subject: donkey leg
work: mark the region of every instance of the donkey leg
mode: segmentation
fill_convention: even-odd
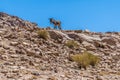
[[[55,27],[54,25],[54,29],[57,29],[56,25]]]
[[[58,27],[61,31],[61,26],[59,26]]]

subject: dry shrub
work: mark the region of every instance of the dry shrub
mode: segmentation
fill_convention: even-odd
[[[99,58],[99,57],[87,52],[82,53],[84,54],[76,54],[72,56],[71,55],[72,60],[78,63],[79,68],[85,68],[86,69],[89,65],[94,66],[98,63],[100,59]]]
[[[37,33],[40,39],[41,38],[42,38],[46,40],[49,38],[49,33],[45,30],[38,30]]]
[[[69,47],[69,48],[73,48],[78,47],[78,43],[77,42],[73,40],[68,40],[70,41],[67,41],[65,45]]]

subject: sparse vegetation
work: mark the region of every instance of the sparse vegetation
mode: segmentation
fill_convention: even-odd
[[[104,75],[108,75],[112,74],[116,75],[120,75],[120,72],[115,73],[113,72],[106,71],[102,71],[98,74],[102,76]]]
[[[77,42],[73,40],[68,40],[70,41],[67,41],[65,45],[69,47],[69,48],[73,48],[78,47],[78,43]]]
[[[86,69],[89,65],[94,66],[99,62],[99,60],[98,56],[96,56],[90,53],[86,52],[85,52],[81,54],[78,54],[71,56],[72,60],[78,63],[79,68],[85,68]]]
[[[41,30],[37,31],[37,33],[40,39],[41,38],[42,38],[46,40],[49,38],[49,33],[45,30]]]

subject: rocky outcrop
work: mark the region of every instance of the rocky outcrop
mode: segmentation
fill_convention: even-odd
[[[5,13],[1,12],[0,13],[0,28],[4,27],[14,29],[12,30],[17,29],[23,29],[23,28],[27,30],[33,30],[37,28],[37,24],[35,23],[31,23],[27,21],[25,21],[21,19],[16,16],[11,16]]]
[[[119,80],[120,78],[120,33],[98,33],[87,31],[73,31],[66,31],[60,30],[62,31],[50,29],[45,30],[49,32],[50,38],[46,40],[43,39],[38,37],[37,30],[41,30],[35,23],[31,23],[27,21],[25,21],[15,16],[11,16],[5,13],[0,12],[0,17],[0,80]],[[88,70],[80,69],[78,68],[77,63],[74,62],[69,59],[70,55],[77,54],[79,54],[85,51],[87,51],[91,53],[100,57],[100,63],[95,67],[94,68],[90,66],[86,69]],[[70,48],[65,45],[65,43],[70,40],[74,40],[80,45],[76,47],[78,48]]]
[[[103,37],[102,40],[102,42],[106,43],[110,45],[116,45],[118,41],[116,41],[118,40],[112,37]]]

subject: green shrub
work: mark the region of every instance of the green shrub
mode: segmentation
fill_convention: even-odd
[[[69,47],[70,48],[74,48],[78,46],[78,43],[77,42],[73,40],[68,40],[70,41],[67,41],[65,45]]]
[[[42,38],[46,40],[49,38],[49,33],[45,30],[41,30],[37,31],[37,33],[40,39],[41,38]]]
[[[78,63],[79,68],[85,68],[86,69],[89,65],[94,66],[99,62],[99,60],[98,56],[96,56],[90,53],[86,52],[82,53],[84,54],[78,54],[71,56],[72,60]]]

